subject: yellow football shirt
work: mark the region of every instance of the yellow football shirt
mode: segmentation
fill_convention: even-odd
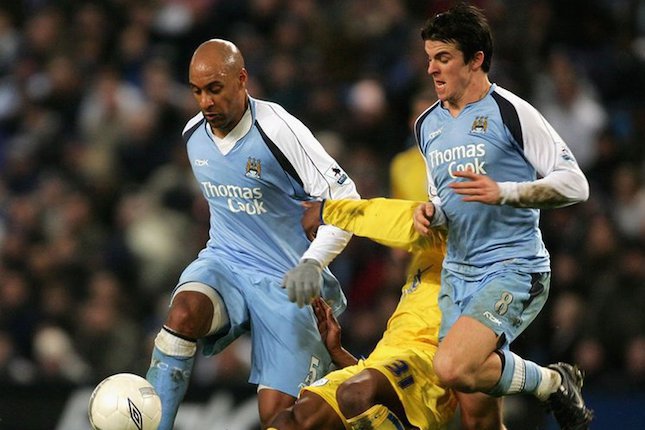
[[[388,322],[386,331],[372,353],[356,365],[335,371],[305,389],[320,395],[343,418],[335,398],[336,389],[343,382],[366,368],[376,369],[387,377],[402,402],[409,422],[422,430],[435,430],[444,425],[452,416],[456,407],[456,399],[452,393],[440,386],[433,368],[433,359],[437,346],[441,315],[437,301],[440,285],[440,273],[445,244],[445,234],[433,231],[429,237],[420,236],[413,228],[412,219],[413,211],[420,202],[379,198],[368,200],[326,200],[322,215],[325,223],[335,225],[357,235],[369,238],[385,245],[405,249],[413,253],[413,261],[398,305]]]

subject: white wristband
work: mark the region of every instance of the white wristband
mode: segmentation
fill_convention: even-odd
[[[515,182],[499,182],[498,184],[500,192],[501,199],[500,204],[515,204],[519,202],[520,195],[519,192],[519,183]]]

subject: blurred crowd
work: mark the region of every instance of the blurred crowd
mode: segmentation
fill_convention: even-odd
[[[116,372],[146,373],[152,341],[162,322],[171,291],[182,268],[195,257],[207,239],[208,209],[193,180],[181,136],[184,123],[198,111],[186,84],[188,60],[199,43],[216,36],[236,42],[245,56],[252,96],[278,102],[306,124],[355,181],[363,198],[390,195],[389,164],[393,156],[409,147],[413,99],[431,88],[419,31],[426,18],[454,3],[446,0],[133,0],[73,1],[23,0],[0,5],[0,383],[29,384],[40,382],[90,384]],[[553,279],[550,299],[540,317],[515,344],[521,355],[545,363],[562,360],[577,362],[587,373],[587,388],[645,391],[645,4],[636,0],[483,0],[472,2],[485,9],[496,37],[491,80],[532,102],[566,140],[591,182],[591,197],[585,204],[542,212],[543,237],[552,256]],[[356,355],[368,355],[398,301],[405,274],[406,256],[356,237],[331,267],[344,285],[350,304],[342,318],[344,343]],[[193,377],[197,386],[247,378],[249,343],[243,338],[216,358],[199,360]]]

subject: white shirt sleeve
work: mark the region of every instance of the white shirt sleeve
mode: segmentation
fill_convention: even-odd
[[[499,182],[502,199],[501,203],[521,207],[546,208],[560,207],[586,200],[589,195],[589,186],[586,178],[567,145],[554,129],[538,111],[526,102],[521,101],[514,103],[517,110],[522,130],[523,148],[525,157],[537,171],[539,179],[529,182]]]
[[[292,165],[302,182],[303,187],[306,193],[313,197],[321,199],[360,199],[354,183],[338,164],[325,150],[309,129],[300,121],[275,104],[267,104],[274,112],[277,122],[276,126],[264,130]],[[301,259],[310,258],[321,262],[323,266],[327,266],[345,247],[353,235],[334,226],[322,225],[319,229],[315,238]]]

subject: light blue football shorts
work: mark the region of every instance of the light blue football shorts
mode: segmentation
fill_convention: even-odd
[[[190,282],[200,282],[213,288],[223,299],[228,313],[230,324],[219,332],[200,340],[203,354],[208,356],[217,354],[242,334],[250,332],[252,344],[250,383],[262,385],[297,397],[300,388],[311,383],[325,375],[330,369],[331,359],[321,340],[313,310],[308,306],[301,308],[289,301],[286,291],[281,286],[282,278],[255,271],[245,267],[235,267],[218,257],[200,256],[183,271],[177,286]]]
[[[442,313],[442,318],[439,336],[441,340],[460,316],[468,316],[477,320],[491,329],[500,337],[499,348],[507,348],[512,341],[517,338],[535,318],[543,307],[548,297],[550,282],[550,272],[538,273],[529,273],[507,267],[490,273],[478,280],[465,280],[453,272],[443,269],[441,282],[442,286],[439,297],[439,303]]]

